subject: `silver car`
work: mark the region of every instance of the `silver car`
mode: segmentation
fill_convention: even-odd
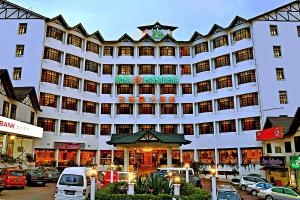
[[[252,196],[257,196],[257,193],[261,190],[265,190],[273,187],[273,185],[272,184],[263,182],[260,182],[252,185],[248,185],[248,187],[246,189],[247,192],[251,193]]]
[[[292,189],[287,187],[278,187],[277,186],[264,190],[260,190],[258,194],[256,195],[262,199],[269,200],[300,200],[300,194]]]
[[[248,185],[252,185],[260,182],[269,182],[265,179],[260,177],[250,176],[242,176],[240,179],[240,181],[239,186],[242,191],[245,191],[248,186]]]
[[[217,188],[217,200],[244,200],[244,199],[240,197],[239,193],[237,191],[233,186],[229,185],[219,185]]]

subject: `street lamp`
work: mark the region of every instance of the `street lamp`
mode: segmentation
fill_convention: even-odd
[[[98,173],[96,169],[94,168],[90,169],[88,172],[88,176],[91,177],[91,187],[90,198],[91,200],[95,200],[95,187],[96,189],[95,181],[95,177],[96,177]]]
[[[190,167],[188,163],[187,162],[184,166],[185,169],[186,167],[186,181],[188,184],[189,180],[189,167]]]
[[[212,200],[217,200],[217,196],[216,185],[216,170],[217,172],[216,168],[211,168],[212,180]]]
[[[110,183],[113,183],[114,179],[114,164],[111,164],[110,168],[111,167],[110,171],[111,169],[110,179]]]
[[[179,176],[176,176],[174,179],[174,185],[173,183],[174,187],[174,196],[179,196],[180,194],[180,187],[181,183],[180,185],[181,180]]]

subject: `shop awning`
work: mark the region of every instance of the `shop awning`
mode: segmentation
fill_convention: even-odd
[[[265,170],[278,171],[287,171],[289,170],[285,167],[279,166],[265,166],[259,169],[261,170]]]

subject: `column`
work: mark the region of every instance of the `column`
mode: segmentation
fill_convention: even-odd
[[[197,149],[194,149],[194,160],[195,162],[199,162],[198,154]]]
[[[2,154],[6,154],[7,152],[7,143],[8,137],[7,139],[8,135],[7,134],[5,135],[3,135],[3,143],[2,150]]]
[[[180,163],[183,163],[183,152],[181,148],[180,151]]]
[[[111,164],[114,164],[114,149],[112,149],[111,160]]]
[[[219,161],[218,157],[219,159],[218,154],[218,149],[215,149],[215,164],[216,172],[216,176],[218,174],[218,170],[217,166],[219,162]]]
[[[96,160],[95,158],[96,162],[97,168],[98,170],[98,166],[100,165],[100,150],[97,150],[96,153]]]
[[[54,159],[56,163],[56,167],[58,167],[59,153],[59,149],[55,149],[55,158]]]
[[[238,167],[240,175],[241,173],[241,167],[240,167],[242,163],[242,157],[241,150],[238,146]]]
[[[167,148],[167,167],[170,168],[172,167],[172,149],[171,148]]]
[[[80,158],[81,150],[77,150],[76,161],[77,166],[80,166]]]
[[[128,172],[129,170],[129,152],[128,148],[124,148],[124,172]]]

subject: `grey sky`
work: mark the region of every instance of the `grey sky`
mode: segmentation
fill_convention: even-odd
[[[195,31],[205,34],[208,32],[214,23],[218,24],[224,27],[228,26],[234,17],[238,15],[247,19],[290,2],[293,0],[150,0],[146,1],[142,0],[10,0],[14,3],[24,7],[29,8],[38,13],[49,17],[53,17],[59,14],[62,14],[70,26],[74,25],[81,22],[89,33],[99,30],[103,37],[107,40],[115,40],[125,33],[127,33],[135,39],[137,39],[141,37],[137,26],[152,24],[158,20],[161,24],[178,26],[179,28],[173,32],[174,38],[180,40],[188,40]]]

